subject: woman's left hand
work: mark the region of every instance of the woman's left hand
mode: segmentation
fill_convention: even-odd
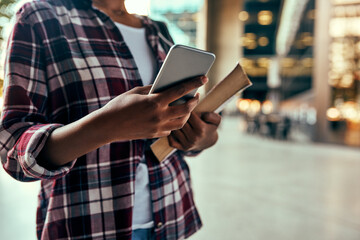
[[[217,142],[218,136],[217,129],[221,121],[221,115],[212,112],[208,113],[202,113],[200,117],[197,113],[192,113],[188,121],[181,130],[172,131],[168,138],[170,146],[177,149],[184,151],[199,151],[203,150],[212,146]]]

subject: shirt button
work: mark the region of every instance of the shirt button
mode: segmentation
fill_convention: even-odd
[[[163,223],[162,222],[158,222],[157,227],[158,228],[162,227],[163,225]]]

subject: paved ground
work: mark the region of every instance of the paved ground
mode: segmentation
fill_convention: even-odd
[[[223,123],[218,144],[189,162],[192,172],[195,197],[205,225],[191,240],[228,239],[261,240],[360,240],[360,149],[353,149],[335,146],[301,143],[279,142],[246,135],[236,131],[239,121],[234,118],[227,118]]]
[[[191,240],[221,240],[225,239],[264,240],[360,240],[360,149],[326,145],[284,142],[279,142],[246,135],[238,131],[239,120],[235,118],[225,118],[220,131],[220,139],[217,145],[195,158],[189,159],[189,163],[192,171],[195,198],[204,223],[202,230],[191,238]],[[33,183],[28,184],[15,182],[7,176],[4,171],[0,170],[0,239],[13,240],[28,240],[35,239],[35,210],[38,185]]]
[[[0,170],[0,240],[31,240],[36,239],[35,225],[36,217],[37,195],[39,188],[39,183],[22,183],[14,180],[5,172],[1,165]]]

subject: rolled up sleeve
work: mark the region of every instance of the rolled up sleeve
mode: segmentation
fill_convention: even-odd
[[[64,125],[50,122],[48,118],[48,89],[46,75],[46,70],[42,47],[43,47],[42,41],[39,34],[31,23],[32,11],[30,7],[26,8],[22,8],[17,14],[17,19],[8,43],[6,52],[4,86],[4,104],[0,122],[0,154],[1,162],[6,172],[16,179],[22,181],[32,181],[42,179],[53,179],[61,177],[68,173],[74,164],[75,160],[67,165],[54,170],[49,170],[39,165],[36,159],[44,146],[47,139],[53,130]]]
[[[49,170],[39,165],[36,159],[44,145],[47,139],[50,135],[52,131],[58,127],[61,127],[61,125],[55,124],[47,124],[45,125],[36,125],[31,127],[22,133],[20,137],[12,148],[7,154],[5,163],[4,168],[8,173],[16,179],[22,181],[31,181],[39,179],[54,179],[59,178],[67,174],[71,169],[75,163],[75,160],[57,169],[53,169]]]

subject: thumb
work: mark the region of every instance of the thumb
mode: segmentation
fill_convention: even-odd
[[[201,117],[203,121],[204,121],[209,124],[213,124],[214,125],[219,126],[219,125],[221,121],[221,116],[219,114],[212,112],[206,112],[208,113],[203,113]]]

